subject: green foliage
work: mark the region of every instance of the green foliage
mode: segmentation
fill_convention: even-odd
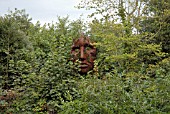
[[[1,76],[2,81],[1,86],[4,90],[7,89],[13,89],[18,95],[18,97],[12,101],[12,105],[9,101],[8,104],[10,103],[10,107],[6,108],[6,112],[10,112],[17,113],[17,112],[30,113],[38,112],[40,113],[54,111],[58,111],[63,103],[72,101],[80,96],[76,88],[76,80],[80,78],[80,76],[78,73],[78,69],[73,64],[71,60],[70,52],[70,48],[72,44],[73,37],[77,36],[83,26],[80,20],[68,23],[68,18],[59,18],[59,23],[45,25],[41,27],[38,22],[35,26],[30,24],[26,31],[22,31],[20,27],[22,24],[17,21],[13,20],[18,26],[18,30],[14,29],[17,31],[21,31],[26,36],[17,37],[17,34],[7,33],[13,36],[16,40],[16,42],[9,41],[5,39],[9,37],[4,36],[4,37],[4,41],[12,42],[12,44],[9,44],[11,47],[18,43],[19,46],[16,49],[14,54],[17,58],[9,58],[9,60],[4,61],[4,64],[8,64],[7,68],[8,70],[4,73],[8,73]],[[17,11],[13,14],[3,17],[8,21],[14,17],[20,15],[21,11]],[[27,45],[22,42],[23,38],[27,38],[30,40],[25,43],[30,43],[32,47],[29,52],[29,47],[27,50]],[[15,79],[7,78],[11,76],[11,72],[16,74],[16,77],[11,77]],[[1,42],[3,44],[2,49],[6,47],[5,43]],[[2,95],[8,96],[6,92],[6,94],[2,91]],[[6,89],[6,85],[11,85],[9,84],[13,85],[7,88]],[[1,23],[6,27],[6,23]],[[1,66],[3,72],[4,66]],[[5,34],[6,30],[1,33]],[[2,103],[3,106],[6,102]],[[7,28],[11,29],[11,26]],[[13,32],[10,29],[9,32]],[[63,29],[66,32],[62,32]],[[9,19],[6,17],[10,17]],[[19,37],[21,40],[20,42]]]
[[[162,50],[164,52],[169,53],[170,47],[169,48],[170,43],[169,40],[170,42],[169,35],[170,37],[169,31],[170,25],[170,21],[169,19],[170,15],[169,10],[170,12],[170,2],[165,0],[161,1],[154,0],[150,0],[147,4],[145,10],[144,9],[145,15],[144,19],[142,19],[140,23],[141,29],[140,31],[143,32],[147,32],[151,34],[153,38],[153,39],[150,40],[150,42],[153,42],[157,44],[161,44]],[[154,16],[149,16],[148,18],[148,15],[152,15]],[[148,39],[147,36],[146,38]]]
[[[82,95],[81,99],[75,100],[77,101],[67,103],[63,105],[63,109],[62,114],[67,113],[69,114],[74,113],[76,114],[83,113],[111,114],[116,113],[144,113],[142,114],[149,113],[162,113],[169,112],[170,110],[168,100],[169,102],[169,90],[167,84],[169,84],[169,76],[165,77],[160,77],[156,79],[150,79],[144,80],[140,78],[136,77],[131,77],[124,81],[121,77],[115,76],[111,79],[102,80],[91,78],[87,80],[80,81],[80,92]],[[111,75],[113,74],[108,74]]]
[[[139,2],[135,2],[136,7],[132,7],[134,3],[129,2],[130,7],[134,8],[132,12],[126,12],[127,10],[124,6],[125,1],[121,0],[120,4],[116,5],[115,3],[111,4],[111,1],[103,0],[92,0],[86,4],[90,6],[86,8],[96,8],[97,13],[103,14],[103,18],[101,20],[93,19],[91,23],[83,23],[81,19],[74,21],[69,21],[69,17],[58,17],[58,22],[49,24],[41,25],[39,21],[35,25],[31,23],[29,17],[24,10],[16,10],[0,18],[0,88],[0,113],[19,113],[30,114],[34,113],[39,114],[54,113],[69,114],[73,113],[78,114],[85,113],[93,114],[134,113],[140,113],[144,114],[149,113],[170,113],[170,93],[169,89],[170,79],[170,64],[168,38],[169,32],[168,28],[169,24],[168,2],[166,2],[167,7],[158,8],[154,6],[156,2],[152,1],[147,2],[143,1]],[[95,45],[98,53],[95,63],[94,69],[85,75],[80,75],[78,72],[79,68],[77,63],[72,64],[70,53],[73,39],[78,38],[83,31],[93,40],[96,42]],[[157,8],[156,10],[161,12],[148,18],[137,16],[135,18],[135,12],[140,10],[140,3],[146,3],[147,5],[153,3],[149,13],[154,12],[152,8]],[[117,23],[117,20],[113,20],[114,15],[104,15],[113,10],[119,11],[115,14],[120,17],[122,23]],[[133,28],[137,29],[137,34],[133,34],[134,32]],[[106,5],[111,6],[107,9],[104,9]],[[134,18],[136,22],[131,22]],[[141,20],[140,24],[136,24]],[[160,15],[166,18],[159,17]]]
[[[6,17],[1,17],[0,20],[0,56],[1,54],[0,59],[1,65],[0,70],[1,80],[1,84],[2,88],[6,88],[7,89],[11,88],[12,84],[16,77],[19,78],[20,78],[21,74],[25,73],[29,73],[29,69],[27,69],[27,72],[22,69],[24,68],[22,67],[26,67],[28,68],[31,57],[28,57],[32,54],[28,52],[31,52],[33,48],[28,36],[27,37],[24,31],[20,29],[20,25],[15,21],[14,17],[10,17],[10,19],[7,15]],[[22,66],[23,62],[26,65],[24,66]],[[22,21],[22,16],[20,20],[17,21]],[[20,68],[21,66],[22,68]]]

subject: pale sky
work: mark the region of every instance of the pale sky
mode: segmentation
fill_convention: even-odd
[[[29,14],[32,19],[33,19],[32,22],[35,23],[39,20],[42,24],[47,23],[51,23],[52,21],[56,22],[57,20],[57,16],[66,17],[68,14],[70,20],[75,20],[80,18],[80,15],[84,14],[82,18],[86,21],[87,19],[88,21],[87,16],[90,12],[91,11],[86,11],[85,9],[81,9],[73,8],[82,0],[0,0],[0,14],[1,16],[7,13],[9,9],[14,11],[14,8],[16,8],[20,10],[23,9],[25,9],[27,14]]]

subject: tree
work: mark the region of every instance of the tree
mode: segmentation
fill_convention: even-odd
[[[149,1],[145,1],[146,5],[144,9],[145,9],[144,11],[145,17],[140,21],[141,25],[140,23],[141,28],[140,32],[145,33],[143,32],[147,33],[146,32],[150,34],[152,38],[151,38],[150,42],[156,43],[157,44],[161,44],[162,50],[164,52],[169,53],[170,47],[170,38],[169,40],[170,33],[169,29],[170,25],[170,18],[169,20],[170,15],[169,10],[170,12],[170,2],[166,0],[161,1],[159,0],[151,0]]]
[[[29,57],[28,52],[31,52],[33,48],[28,36],[26,34],[24,30],[26,29],[21,27],[25,24],[21,24],[23,23],[21,22],[25,20],[25,14],[21,14],[23,13],[22,11],[18,14],[17,10],[14,16],[9,15],[3,16],[5,17],[0,17],[0,55],[1,67],[0,65],[1,80],[2,88],[9,89],[12,87],[14,80],[20,80],[23,73],[25,74],[29,73],[30,67],[29,62],[31,58]],[[20,15],[21,13],[20,19],[17,19],[17,22],[16,19],[16,15]]]

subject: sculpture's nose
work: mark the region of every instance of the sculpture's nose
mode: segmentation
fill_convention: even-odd
[[[84,60],[85,58],[84,47],[80,47],[80,60]]]

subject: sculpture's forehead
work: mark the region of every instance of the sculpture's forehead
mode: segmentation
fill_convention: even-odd
[[[80,37],[82,38],[77,38],[79,39],[75,40],[73,45],[85,46],[83,45],[87,44],[90,44],[90,39],[88,38]]]

